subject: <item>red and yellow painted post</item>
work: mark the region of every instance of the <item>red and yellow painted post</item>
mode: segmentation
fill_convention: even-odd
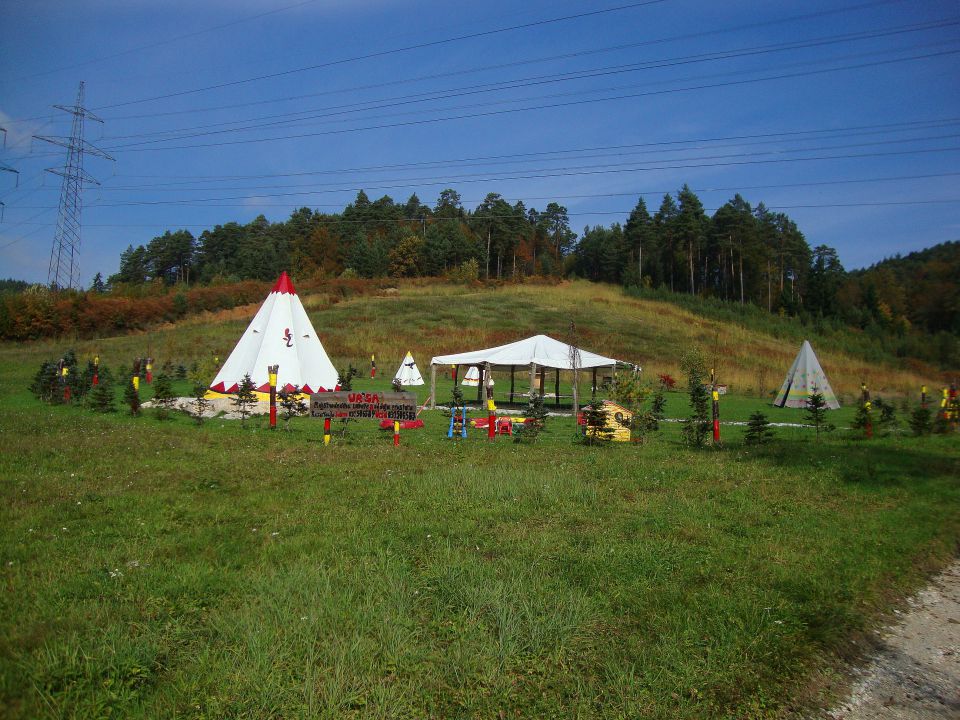
[[[867,412],[867,420],[865,428],[865,437],[870,440],[873,436],[873,432],[872,421],[870,418],[870,413],[872,406],[871,402],[868,400],[864,402],[864,406]]]
[[[371,365],[370,378],[372,379],[376,377],[376,369],[375,355],[371,354]]]
[[[721,439],[720,431],[719,410],[719,393],[716,389],[712,389],[713,431],[713,439],[714,443],[719,443]]]
[[[496,432],[496,408],[493,395],[493,391],[494,383],[489,363],[486,368],[486,387],[488,418],[488,439],[494,439]]]
[[[331,437],[331,420],[329,417],[324,419],[324,446],[329,445]]]
[[[921,407],[925,409],[927,408],[927,386],[922,384],[921,389]]]
[[[133,365],[132,379],[132,383],[135,390],[139,391],[139,378],[141,366],[141,358],[136,358]]]
[[[393,424],[394,434],[393,439],[393,443],[395,447],[400,445],[400,421],[395,420]]]
[[[153,357],[146,357],[145,378],[148,384],[152,383],[153,375],[152,369],[153,369]]]
[[[268,366],[269,380],[269,401],[270,405],[269,418],[269,425],[271,429],[275,429],[277,416],[276,398],[277,394],[277,377],[279,365]]]
[[[99,364],[100,360],[99,355],[96,355],[93,360],[94,366],[94,370],[92,380],[92,385],[96,387],[99,383]]]

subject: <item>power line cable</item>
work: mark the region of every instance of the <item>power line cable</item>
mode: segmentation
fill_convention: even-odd
[[[145,143],[136,143],[109,147],[111,151],[141,152],[183,150],[244,144],[254,144],[393,128],[415,126],[466,119],[475,119],[536,110],[555,109],[604,102],[626,100],[659,95],[736,86],[861,69],[934,58],[958,54],[957,49],[825,69],[779,74],[756,78],[633,93],[622,94],[610,97],[586,99],[551,103],[519,108],[511,108],[478,112],[466,114],[340,129],[290,134],[271,137],[185,145],[154,147],[136,147]]]
[[[741,58],[893,36],[960,25],[960,18],[949,18],[938,21],[814,38],[805,40],[771,44],[626,64],[610,65],[597,68],[570,71],[424,92],[382,99],[304,110],[170,129],[102,137],[103,141],[170,135],[214,128],[224,128],[218,132],[236,132],[301,122],[349,112],[359,112],[480,94],[614,75],[675,66]],[[246,127],[227,127],[256,122]]]
[[[543,173],[535,175],[490,177],[462,180],[461,185],[484,182],[497,182],[577,176],[585,176],[685,169],[708,168],[806,162],[845,159],[856,159],[950,152],[960,152],[960,147],[941,147],[915,150],[841,154],[800,158],[787,158],[674,165],[653,167],[641,166],[625,169]],[[107,207],[116,207],[132,205],[189,205],[227,200],[249,200],[267,197],[291,197],[363,190],[402,189],[422,187],[422,185],[385,185],[369,186],[358,188],[354,187],[312,191],[277,193],[257,193],[250,195],[209,198],[193,198],[186,200],[164,200],[117,202],[94,202],[90,206]],[[438,186],[450,183],[442,181],[429,183],[429,185]]]
[[[806,148],[779,149],[756,152],[739,152],[731,154],[714,155],[686,158],[649,159],[644,162],[651,163],[683,162],[725,159],[733,157],[755,157],[769,155],[783,155],[789,153],[820,152],[831,150],[847,149],[914,142],[960,138],[960,133],[946,134],[916,138],[888,140],[877,140],[865,143],[852,143]],[[210,190],[212,188],[175,187],[177,188],[116,186],[107,186],[102,189],[108,191],[125,192],[141,190],[152,192],[190,192]],[[324,187],[324,184],[307,184],[228,187],[217,187],[220,191],[233,190],[245,190]],[[635,165],[636,161],[629,162],[568,166],[560,169],[567,171],[576,171],[603,168],[615,168]],[[454,183],[480,176],[488,177],[491,173],[487,172],[444,176],[441,181]],[[378,180],[374,182],[417,182],[432,183],[436,181],[436,177],[414,177]],[[514,171],[523,174],[544,172],[553,168],[533,168]]]
[[[514,25],[507,27],[477,32],[415,44],[388,50],[384,50],[257,76],[135,100],[101,106],[96,109],[103,110],[200,93],[227,87],[233,87],[263,80],[272,79],[324,68],[401,53],[509,32],[553,24],[669,2],[669,0],[644,0],[613,7]]]

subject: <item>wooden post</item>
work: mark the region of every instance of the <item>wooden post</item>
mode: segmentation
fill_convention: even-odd
[[[530,368],[530,386],[529,390],[531,399],[535,391],[536,364],[531,361]]]
[[[92,385],[96,387],[99,383],[99,355],[94,357],[94,372],[92,380]]]
[[[514,400],[515,378],[515,366],[511,365],[510,368],[511,375],[510,376],[510,385],[509,402],[512,404]]]
[[[152,371],[153,367],[153,358],[149,357],[146,360],[146,375],[145,379],[148,384],[152,383],[153,375]]]
[[[560,404],[560,372],[559,368],[556,369],[555,384],[555,404],[558,408]]]
[[[436,405],[436,365],[431,364],[431,390],[430,405],[431,409],[435,409]]]
[[[487,365],[484,365],[479,368],[480,377],[479,378],[477,396],[477,402],[479,406],[482,402],[483,396],[483,392],[485,384]]]
[[[459,378],[459,364],[452,365],[453,369],[451,375],[453,382],[454,386],[456,386],[458,382]]]
[[[578,372],[574,370],[573,389],[573,409],[575,421],[575,427],[577,422],[577,417],[579,413],[579,406],[578,383]]]
[[[373,353],[371,356],[371,367],[370,378],[373,379],[376,377],[376,371],[377,369],[375,360],[375,356]]]
[[[591,397],[592,401],[596,401],[597,379],[597,369],[595,366],[592,370],[592,392]]]
[[[400,445],[400,425],[399,421],[394,420],[394,434],[393,443],[395,447]]]
[[[132,382],[135,390],[139,391],[139,377],[141,365],[141,358],[136,358],[133,365]]]
[[[926,385],[921,385],[921,407],[925,409],[927,406],[927,389]]]
[[[329,445],[331,437],[330,433],[331,423],[330,418],[324,418],[324,446]]]
[[[279,365],[268,366],[269,386],[269,426],[272,430],[276,428],[277,412],[277,407],[276,403],[277,395],[277,377]]]

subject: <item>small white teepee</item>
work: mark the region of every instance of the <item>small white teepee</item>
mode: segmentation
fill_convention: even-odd
[[[466,373],[461,383],[464,386],[478,387],[480,380],[480,375],[478,367],[474,366],[471,366]]]
[[[269,380],[268,365],[279,365],[277,387],[291,390],[296,386],[305,394],[336,390],[339,376],[323,347],[286,272],[283,272],[210,386],[211,394],[232,394],[245,375],[249,374],[258,393],[269,393]]]
[[[823,397],[828,409],[838,409],[840,405],[818,360],[809,342],[805,340],[789,371],[781,388],[773,404],[778,407],[802,408],[806,407],[807,401],[814,392],[819,392]]]
[[[395,375],[394,381],[398,381],[403,386],[423,385],[424,381],[413,357],[411,352],[408,351],[405,357]]]

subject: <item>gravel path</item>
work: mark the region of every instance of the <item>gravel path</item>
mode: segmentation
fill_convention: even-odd
[[[840,706],[827,713],[826,717],[835,720],[929,720],[960,719],[960,561],[956,561],[933,580],[929,586],[910,599],[907,610],[898,614],[900,622],[886,629],[881,638],[881,648],[867,666],[858,671],[850,697]]]

